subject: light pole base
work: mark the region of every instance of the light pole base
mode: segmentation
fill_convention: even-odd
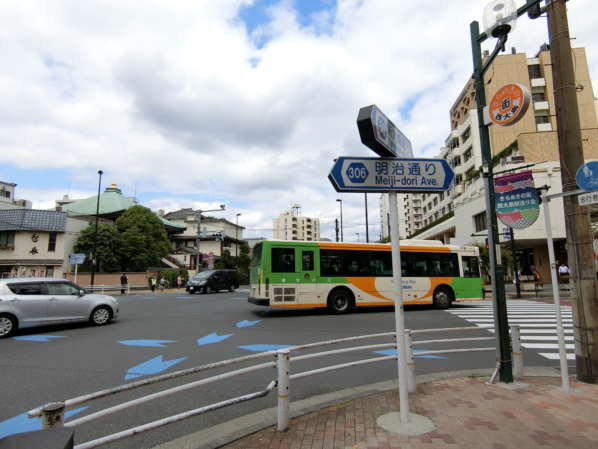
[[[400,421],[400,412],[391,412],[386,414],[382,415],[377,418],[377,425],[385,430],[389,432],[401,434],[402,435],[413,436],[425,434],[434,431],[436,428],[432,420],[422,415],[410,413],[408,422],[404,423]]]

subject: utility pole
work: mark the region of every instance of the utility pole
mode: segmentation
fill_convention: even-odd
[[[574,313],[576,368],[578,380],[589,383],[598,383],[598,302],[596,296],[597,283],[594,262],[590,221],[583,207],[578,205],[577,199],[574,195],[563,198],[568,252],[575,295],[576,299],[573,306]],[[553,0],[547,4],[548,26],[553,79],[562,185],[563,193],[577,188],[575,178],[576,171],[584,162],[575,76],[570,40],[565,0]]]

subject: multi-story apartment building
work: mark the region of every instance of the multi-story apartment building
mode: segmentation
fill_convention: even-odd
[[[408,194],[398,195],[397,207],[398,211],[399,235],[401,239],[405,239],[409,234],[421,228],[422,224],[421,200],[418,195]],[[389,200],[387,194],[381,194],[379,200],[379,205],[381,229],[380,239],[384,240],[389,238],[390,232]],[[406,215],[408,210],[411,215]]]
[[[290,209],[283,212],[278,217],[273,220],[273,238],[278,239],[286,240],[317,241],[320,239],[320,223],[318,218],[305,217],[300,215],[300,205],[295,205]]]
[[[17,184],[13,183],[6,182],[0,181],[0,209],[12,209],[23,208],[32,209],[32,202],[25,200],[15,200],[15,191]]]
[[[530,107],[524,117],[517,123],[509,127],[494,126],[489,127],[492,153],[495,160],[494,172],[497,177],[503,171],[518,168],[532,170],[537,188],[546,185],[550,187],[549,194],[561,192],[560,170],[556,126],[556,112],[553,93],[552,69],[549,50],[544,46],[535,57],[529,58],[520,52],[498,56],[486,74],[485,83],[487,98],[491,98],[498,89],[508,83],[518,83],[528,87],[532,96]],[[483,241],[487,232],[485,213],[486,209],[483,184],[481,177],[481,154],[474,84],[469,80],[450,109],[451,131],[438,155],[449,162],[455,172],[454,183],[446,193],[421,195],[424,216],[422,229],[408,236],[420,239],[438,239],[448,243],[468,244]],[[585,160],[598,158],[598,126],[595,101],[584,49],[577,48],[572,50],[575,62],[577,94]],[[528,229],[514,230],[521,266],[535,265],[546,278],[550,277],[543,216],[540,209],[540,218]],[[566,262],[564,220],[561,200],[554,200],[551,215],[558,259]],[[499,222],[500,230],[506,232],[506,228]]]

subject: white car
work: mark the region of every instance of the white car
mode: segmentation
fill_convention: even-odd
[[[98,294],[89,294],[82,288],[73,283],[63,279],[45,278],[12,278],[8,279],[0,279],[0,338],[8,337],[18,329],[62,323],[88,321],[92,324],[97,326],[106,324],[118,316],[119,308],[118,300],[110,296]]]

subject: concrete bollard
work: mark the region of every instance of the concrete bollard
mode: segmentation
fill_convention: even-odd
[[[277,352],[278,389],[277,418],[277,432],[287,431],[289,426],[290,404],[290,399],[289,395],[290,391],[290,381],[289,377],[290,369],[290,352],[288,349],[284,349]]]
[[[65,406],[64,402],[53,402],[45,405],[42,409],[42,414],[41,418],[42,424],[42,429],[47,429],[59,427],[64,427],[64,418]]]
[[[520,334],[520,326],[516,325],[510,325],[511,330],[512,352],[513,374],[514,378],[518,379],[522,378],[524,374],[523,357]]]
[[[405,350],[407,362],[407,385],[409,393],[415,393],[417,388],[416,381],[416,367],[413,355],[412,344],[412,335],[411,330],[407,329],[405,331]]]

